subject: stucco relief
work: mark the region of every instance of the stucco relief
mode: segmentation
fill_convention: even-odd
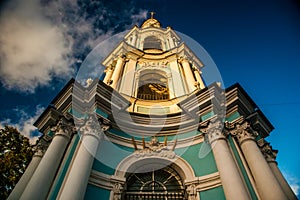
[[[135,150],[134,154],[137,158],[142,157],[149,157],[154,156],[165,157],[171,159],[175,158],[176,155],[174,151],[173,150],[176,144],[176,140],[175,142],[172,148],[171,148],[168,146],[166,140],[164,143],[160,143],[156,137],[152,137],[151,141],[146,144],[145,144],[143,140],[143,149],[136,149],[136,152]]]

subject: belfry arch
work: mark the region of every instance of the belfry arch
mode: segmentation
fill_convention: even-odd
[[[169,89],[169,84],[170,84],[168,79],[167,74],[165,71],[157,69],[145,69],[139,73],[138,84],[137,94],[137,98],[147,100],[167,100],[170,98]]]
[[[144,39],[144,41],[143,50],[152,49],[162,50],[162,44],[161,40],[157,37],[152,35],[148,36]]]

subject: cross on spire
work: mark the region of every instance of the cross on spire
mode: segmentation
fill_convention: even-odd
[[[150,11],[151,19],[155,18],[154,17],[154,13],[155,15],[156,13],[152,11],[151,13]]]

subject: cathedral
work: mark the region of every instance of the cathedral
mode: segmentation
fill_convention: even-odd
[[[163,28],[158,20],[153,15],[140,26],[133,27],[101,62],[104,69],[103,76],[87,81],[88,85],[83,85],[74,79],[70,80],[41,115],[34,124],[42,134],[35,148],[35,153],[29,165],[8,199],[31,200],[35,199],[88,200],[96,199],[119,200],[241,200],[293,200],[297,198],[277,166],[276,157],[277,152],[266,139],[273,130],[273,126],[246,92],[238,83],[224,89],[219,82],[207,83],[203,69],[208,66],[204,59],[193,51],[171,27]]]

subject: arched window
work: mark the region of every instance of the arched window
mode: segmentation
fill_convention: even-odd
[[[161,169],[155,171],[143,173],[135,173],[128,175],[126,183],[127,187],[123,195],[123,199],[127,200],[144,199],[166,200],[170,199],[175,200],[186,200],[187,198],[183,184],[183,182],[177,172],[170,167],[165,168]]]
[[[161,40],[154,36],[149,36],[144,39],[144,43],[143,50],[151,49],[155,49],[162,50],[162,47]]]
[[[147,100],[168,100],[169,98],[169,94],[168,83],[167,78],[165,72],[160,71],[156,70],[146,70],[145,72],[140,75],[138,87],[137,98]]]

